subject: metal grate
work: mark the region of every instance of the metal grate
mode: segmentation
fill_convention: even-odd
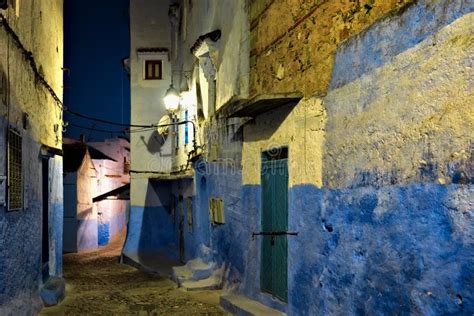
[[[8,210],[17,210],[22,208],[22,198],[23,194],[22,189],[22,138],[20,134],[12,129],[9,129],[8,136]]]

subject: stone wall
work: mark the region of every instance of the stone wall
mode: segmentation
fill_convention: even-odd
[[[325,93],[330,81],[336,48],[341,42],[362,31],[385,15],[395,13],[414,1],[410,0],[330,1],[325,0],[311,1],[289,0],[250,1],[250,37],[250,95],[300,91],[307,96]]]
[[[62,136],[62,111],[53,100],[48,92],[35,78],[28,62],[24,58],[20,50],[14,45],[12,40],[9,41],[4,28],[0,33],[0,40],[3,45],[0,49],[0,56],[1,68],[6,75],[7,71],[11,85],[10,96],[10,108],[9,117],[12,124],[20,126],[22,122],[22,112],[26,112],[29,116],[30,126],[29,132],[37,142],[56,148],[61,148]],[[33,53],[39,72],[43,74],[46,80],[60,98],[62,98],[63,74],[61,69],[63,65],[63,24],[62,15],[63,5],[62,1],[46,1],[20,1],[18,17],[13,9],[0,11],[7,19],[9,24],[18,35],[25,48]],[[1,113],[6,114],[7,110],[2,106]]]
[[[474,127],[474,115],[472,107],[473,95],[472,88],[474,83],[472,68],[474,48],[472,41],[472,7],[464,1],[452,1],[445,6],[437,2],[426,1],[408,9],[401,17],[387,18],[360,35],[350,40],[338,50],[330,92],[324,101],[328,114],[324,166],[325,170],[324,183],[332,187],[349,187],[369,185],[385,185],[415,182],[454,183],[469,182],[472,150],[472,131]],[[414,28],[413,21],[416,16],[420,25]],[[366,59],[374,60],[371,64],[365,63]]]

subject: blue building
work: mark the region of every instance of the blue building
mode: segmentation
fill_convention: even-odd
[[[220,304],[233,313],[254,312],[253,307],[275,314],[305,315],[376,314],[469,314],[473,312],[472,295],[474,291],[472,197],[473,190],[472,133],[473,122],[472,95],[472,31],[473,5],[468,1],[374,1],[365,5],[329,1],[316,4],[301,1],[255,2],[230,1],[172,1],[170,6],[149,0],[131,4],[131,37],[132,123],[161,125],[132,136],[131,218],[123,256],[149,268],[153,255],[187,263],[173,269],[173,275],[179,285],[189,289],[225,288]],[[159,97],[180,93],[179,108],[166,103]]]

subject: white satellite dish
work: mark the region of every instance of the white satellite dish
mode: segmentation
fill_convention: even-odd
[[[169,124],[167,127],[166,125],[171,123],[170,117],[169,115],[165,115],[161,117],[158,124],[157,131],[160,135],[165,136],[169,134]],[[166,126],[161,126],[164,125]]]

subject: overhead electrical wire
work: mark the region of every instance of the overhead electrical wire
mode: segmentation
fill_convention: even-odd
[[[80,113],[66,108],[65,111],[66,112],[78,117],[79,117],[93,121],[99,122],[111,125],[125,127],[133,127],[148,128],[152,128],[158,126],[155,124],[144,125],[134,124],[125,124],[107,120],[97,118]]]
[[[4,28],[7,33],[13,40],[15,44],[20,50],[25,59],[29,64],[34,74],[36,81],[42,84],[44,88],[48,91],[58,107],[64,111],[76,116],[95,121],[112,125],[126,127],[138,127],[151,128],[155,126],[154,124],[146,125],[124,124],[101,119],[96,118],[85,115],[71,110],[66,107],[65,106],[52,87],[46,80],[39,70],[33,54],[33,53],[26,48],[21,41],[19,37],[12,28],[9,24],[7,19],[4,15],[0,13],[0,26]]]
[[[73,123],[68,123],[68,126],[72,126],[83,129],[100,132],[106,133],[121,134],[134,133],[139,132],[143,132],[156,129],[156,127],[148,128],[135,129],[129,130],[131,129],[116,130],[112,130],[102,129],[91,127],[84,126]]]
[[[92,117],[66,108],[61,100],[57,95],[54,90],[41,73],[39,72],[33,53],[25,48],[19,37],[12,28],[3,14],[0,13],[0,26],[4,28],[9,36],[10,35],[16,45],[21,51],[26,61],[28,61],[31,68],[37,81],[42,84],[44,88],[48,91],[58,107],[65,112],[81,118],[116,126],[127,127],[127,128],[134,127],[140,128],[142,129],[123,131],[115,131],[103,130],[90,127],[86,127],[70,123],[70,125],[99,132],[114,133],[126,133],[141,132],[154,129],[160,127],[175,126],[189,123],[193,125],[193,146],[196,150],[197,146],[196,141],[196,126],[194,122],[188,120],[166,124],[152,124],[148,125],[130,124],[125,124]]]
[[[124,133],[124,130],[120,131],[116,130],[118,131],[107,130],[103,129],[99,129],[91,127],[82,126],[77,124],[72,123],[68,123],[68,126],[72,126],[83,129],[100,132],[107,133],[120,134]]]

